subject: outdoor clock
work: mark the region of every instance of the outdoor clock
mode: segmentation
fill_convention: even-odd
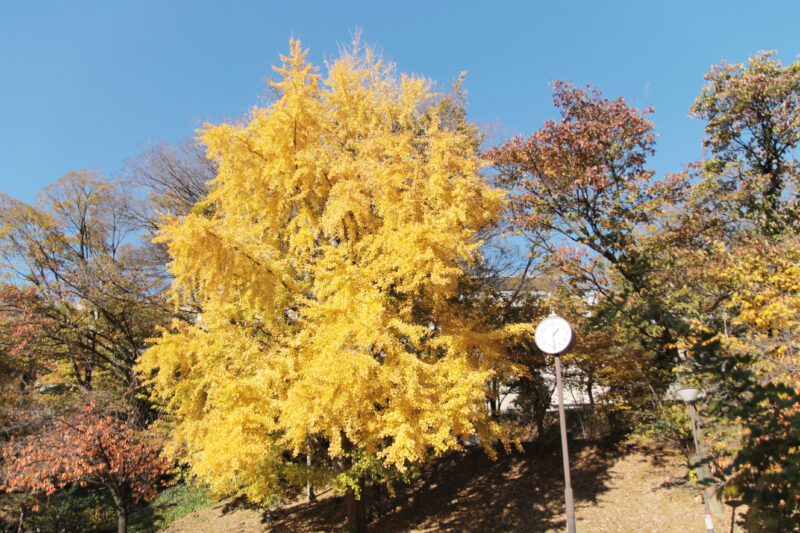
[[[535,331],[535,342],[537,346],[542,352],[553,355],[561,354],[571,347],[574,340],[574,336],[572,328],[566,320],[554,314],[552,314],[540,322]]]

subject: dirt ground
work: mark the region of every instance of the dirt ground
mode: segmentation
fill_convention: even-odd
[[[566,530],[562,463],[559,449],[541,452],[536,445],[529,445],[523,453],[503,454],[494,462],[479,448],[456,453],[426,467],[421,478],[409,486],[401,487],[394,499],[385,496],[370,505],[370,531],[381,532],[559,532]],[[576,504],[577,530],[582,533],[664,532],[705,532],[703,504],[698,490],[683,482],[688,473],[685,460],[674,453],[659,449],[619,445],[611,447],[589,442],[571,443],[572,482]],[[342,500],[328,491],[320,494],[317,503],[297,502],[267,509],[249,508],[222,503],[199,510],[173,523],[165,533],[339,532],[345,530]],[[715,532],[730,532],[730,508],[720,504],[714,515]]]

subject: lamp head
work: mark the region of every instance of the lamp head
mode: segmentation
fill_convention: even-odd
[[[680,399],[686,403],[690,403],[694,402],[697,398],[699,394],[700,390],[696,388],[688,387],[683,388],[679,388],[676,392]]]

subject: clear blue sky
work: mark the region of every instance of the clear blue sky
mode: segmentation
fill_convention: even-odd
[[[264,100],[264,81],[293,36],[300,38],[314,64],[337,55],[339,45],[348,43],[354,30],[362,29],[362,40],[377,47],[403,71],[421,74],[444,83],[466,70],[470,117],[475,121],[493,124],[503,137],[535,131],[545,119],[554,117],[549,83],[559,78],[580,84],[591,83],[609,97],[623,96],[638,106],[654,106],[659,141],[654,165],[659,174],[675,171],[701,155],[702,123],[686,118],[688,108],[703,85],[702,77],[712,63],[743,61],[760,50],[775,49],[784,64],[797,60],[800,49],[800,0],[784,1],[556,1],[481,2],[428,0],[423,2],[269,1],[22,1],[0,0],[0,190],[31,203],[38,191],[70,170],[95,167],[113,179],[125,158],[136,156],[147,139],[182,140],[204,121],[217,122],[238,116]]]

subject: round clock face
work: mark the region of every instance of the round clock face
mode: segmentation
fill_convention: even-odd
[[[573,338],[573,332],[569,323],[561,317],[553,315],[546,318],[540,322],[535,331],[535,341],[538,348],[545,353],[553,355],[562,353],[571,346]]]

